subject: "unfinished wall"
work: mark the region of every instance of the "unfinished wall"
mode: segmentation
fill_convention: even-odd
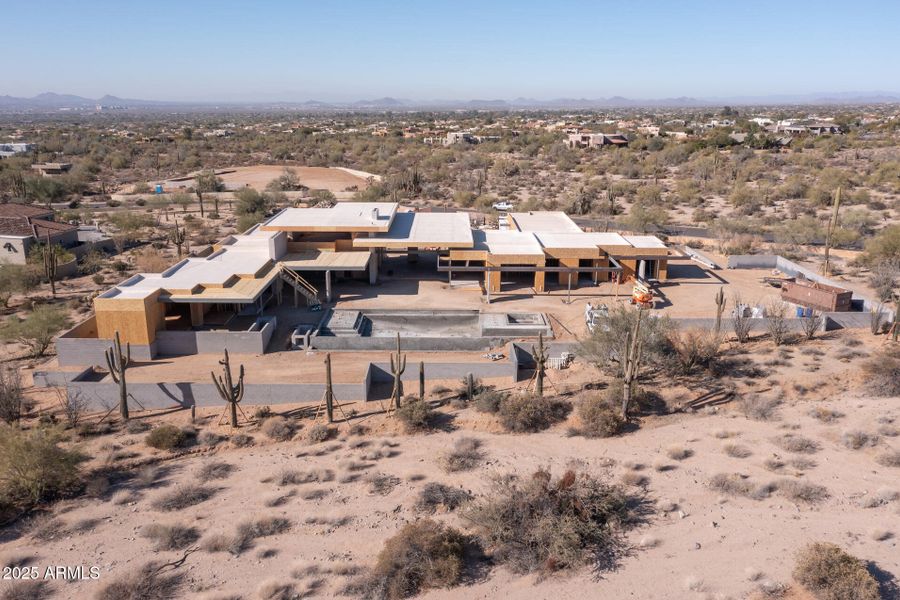
[[[162,328],[165,316],[164,305],[158,302],[159,292],[155,292],[144,298],[105,298],[99,297],[94,299],[94,306],[97,323],[98,338],[113,339],[118,330],[122,343],[129,342],[133,344],[148,345],[155,341],[157,331]]]

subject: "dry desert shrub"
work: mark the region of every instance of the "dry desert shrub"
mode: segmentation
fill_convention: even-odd
[[[161,565],[151,562],[142,566],[137,572],[124,574],[102,588],[95,598],[99,600],[173,600],[177,597],[183,582],[184,574],[179,572],[161,572]]]
[[[262,584],[257,591],[256,599],[261,600],[292,600],[301,597],[295,593],[295,587],[293,583],[287,582],[270,581]]]
[[[440,509],[447,512],[453,511],[472,499],[472,495],[468,492],[460,488],[454,487],[439,483],[432,482],[425,485],[420,492],[414,505],[414,509],[418,512],[432,514],[436,512]]]
[[[401,480],[397,477],[393,475],[383,474],[374,474],[368,476],[366,479],[369,485],[369,491],[370,493],[384,496],[389,494],[396,486],[400,484]]]
[[[145,439],[145,443],[152,448],[171,451],[183,447],[188,444],[191,436],[184,430],[171,424],[164,424],[157,427],[150,432]]]
[[[820,449],[820,445],[814,440],[796,434],[786,433],[771,440],[778,446],[784,450],[789,452],[807,454],[812,454],[816,452]]]
[[[867,447],[873,447],[877,445],[880,437],[875,434],[871,434],[858,430],[851,430],[843,432],[841,439],[844,446],[850,449],[857,450]]]
[[[744,446],[739,444],[730,443],[723,446],[723,451],[729,456],[736,458],[746,458],[752,455],[752,451],[748,448]]]
[[[181,510],[205,501],[212,497],[215,493],[217,489],[207,486],[192,484],[186,484],[175,489],[157,498],[152,504],[153,508],[162,511],[172,511]]]
[[[196,528],[186,526],[177,524],[167,525],[157,523],[153,523],[144,527],[141,533],[142,536],[151,540],[155,543],[155,550],[176,550],[186,548],[195,542],[199,539],[199,533]]]
[[[507,397],[506,393],[491,389],[487,389],[476,395],[474,399],[474,407],[479,412],[494,414],[499,412],[501,402]]]
[[[767,398],[752,394],[741,398],[738,405],[746,417],[760,421],[768,421],[773,419],[776,415],[777,409],[780,404],[779,399]]]
[[[823,501],[828,498],[830,494],[827,489],[823,486],[794,479],[782,479],[775,483],[779,494],[794,502],[801,502],[809,504],[814,504]]]
[[[255,441],[253,437],[247,434],[242,433],[238,433],[230,436],[229,440],[232,445],[237,448],[242,448],[247,447],[253,445],[254,441]]]
[[[4,582],[2,590],[0,593],[0,600],[44,600],[51,597],[53,594],[48,581],[38,580],[21,580],[19,581],[11,581]]]
[[[823,423],[831,423],[843,417],[845,414],[835,410],[823,407],[816,407],[812,409],[807,413],[812,417]]]
[[[511,474],[493,479],[486,495],[470,504],[463,512],[463,517],[475,526],[476,536],[496,561],[506,564],[513,572],[522,573],[538,571],[545,572],[591,565],[598,569],[611,567],[623,550],[622,530],[637,518],[635,504],[621,487],[606,483],[587,474],[569,470],[556,480],[549,471],[541,469],[525,479]]]
[[[197,479],[202,483],[206,483],[213,480],[219,480],[227,478],[235,469],[234,465],[219,461],[215,461],[213,462],[209,462],[203,465],[197,474]]]
[[[712,489],[718,492],[726,495],[744,497],[756,500],[761,500],[769,497],[775,489],[775,485],[770,483],[760,484],[755,483],[746,476],[736,473],[728,474],[720,473],[713,476],[710,480],[708,485]]]
[[[793,573],[794,579],[821,600],[879,600],[881,596],[877,580],[870,574],[863,561],[849,554],[837,546],[829,543],[817,542],[808,545],[798,552]]]
[[[240,523],[232,540],[230,551],[236,555],[241,553],[251,546],[253,541],[259,538],[277,535],[289,531],[293,525],[287,518],[270,516]]]
[[[366,573],[350,583],[345,591],[366,599],[397,600],[414,596],[429,589],[453,587],[461,582],[467,559],[472,549],[471,541],[459,531],[429,519],[423,519],[406,525],[395,535],[387,540],[377,558],[375,565]]]
[[[649,484],[649,478],[637,472],[630,471],[620,475],[620,480],[622,484],[631,487],[643,487]]]
[[[613,408],[604,396],[596,394],[583,399],[578,406],[578,414],[581,424],[580,433],[589,438],[604,438],[614,436],[621,432],[625,424],[619,412]]]
[[[428,402],[415,398],[404,401],[396,411],[396,415],[404,427],[407,432],[412,432],[425,431],[431,428],[432,423],[434,416],[434,412]]]
[[[693,455],[693,451],[680,445],[675,444],[670,446],[666,449],[666,454],[669,458],[673,460],[677,460],[681,461]]]
[[[892,449],[880,455],[876,458],[876,462],[882,466],[893,467],[900,467],[900,450]]]
[[[336,432],[336,430],[320,423],[311,426],[306,436],[307,441],[311,444],[321,443],[331,439]]]
[[[285,418],[281,416],[272,416],[264,420],[260,426],[260,430],[268,437],[276,441],[288,441],[293,435],[294,429],[291,423]]]
[[[865,377],[864,390],[873,396],[884,397],[893,397],[900,396],[900,348],[890,348],[867,360],[862,366]]]
[[[75,492],[79,485],[79,463],[86,457],[60,447],[58,433],[42,427],[36,427],[28,431],[3,424],[0,428],[0,515],[28,509],[38,503],[66,496]]]
[[[327,469],[319,469],[307,471],[301,471],[288,469],[282,471],[276,478],[277,484],[281,486],[290,485],[296,485],[315,482],[318,483],[333,481],[335,477],[334,471]]]
[[[871,530],[870,529],[869,537],[875,541],[885,541],[892,538],[893,536],[892,532],[881,528],[876,528]]]
[[[475,438],[467,437],[462,437],[457,440],[451,449],[439,457],[438,463],[445,472],[455,472],[471,470],[480,464],[484,458],[484,454],[481,448],[481,441]]]
[[[571,410],[571,404],[565,401],[529,394],[518,396],[510,396],[501,401],[499,411],[500,420],[503,427],[510,432],[520,433],[541,431],[566,418]]]

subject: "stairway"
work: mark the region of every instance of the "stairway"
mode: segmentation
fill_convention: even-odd
[[[279,274],[280,278],[295,290],[295,307],[297,303],[297,292],[306,299],[307,306],[319,306],[321,303],[318,294],[318,290],[302,277],[295,272],[281,265]]]

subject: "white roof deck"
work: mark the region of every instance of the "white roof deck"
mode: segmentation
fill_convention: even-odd
[[[616,233],[594,232],[566,233],[549,233],[539,232],[534,234],[543,247],[549,249],[584,249],[595,248],[605,246],[630,246],[624,237]]]
[[[509,213],[519,230],[529,232],[554,233],[582,233],[582,229],[563,212],[559,211],[535,211],[524,213]]]
[[[474,244],[468,212],[439,213],[401,212],[396,214],[389,231],[385,233],[379,233],[372,237],[359,237],[354,239],[353,244],[354,248],[471,248]]]
[[[635,248],[640,249],[647,249],[652,248],[665,249],[666,247],[665,243],[655,236],[649,235],[638,235],[636,236],[633,235],[629,236],[623,236],[626,241]]]
[[[191,290],[198,286],[222,286],[237,276],[253,278],[275,258],[271,255],[270,240],[278,233],[274,232],[264,232],[256,229],[247,235],[230,236],[223,241],[220,248],[207,257],[193,257],[185,258],[161,273],[143,273],[137,274],[101,295],[101,298],[137,299],[144,298],[160,290]]]
[[[474,246],[475,250],[483,250],[495,255],[520,255],[527,256],[538,255],[543,256],[543,249],[533,233],[509,230],[473,230]]]
[[[398,203],[386,202],[340,202],[330,208],[286,208],[261,225],[260,229],[264,231],[327,232],[388,232],[397,211]]]

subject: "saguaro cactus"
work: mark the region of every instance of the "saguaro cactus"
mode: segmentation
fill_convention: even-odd
[[[330,353],[327,353],[325,359],[326,378],[325,385],[325,403],[327,419],[328,423],[334,423],[334,397],[332,375],[332,370]]]
[[[419,397],[420,401],[425,401],[425,365],[424,361],[420,361],[419,366]]]
[[[51,289],[52,296],[55,297],[56,293],[55,284],[58,262],[58,255],[56,246],[52,244],[49,235],[48,235],[44,246],[42,250],[42,255],[44,275],[48,279]]]
[[[401,377],[405,371],[406,365],[406,356],[401,354],[401,341],[399,331],[397,334],[397,347],[396,354],[392,354],[390,358],[391,370],[394,378],[394,382],[392,394],[392,400],[395,407],[399,409],[401,400],[403,393],[403,387]]]
[[[633,385],[637,378],[639,370],[642,350],[642,341],[640,337],[640,329],[643,313],[643,309],[638,309],[638,315],[633,330],[626,335],[626,352],[623,363],[623,387],[622,418],[627,420],[628,416],[628,412],[632,399]]]
[[[175,222],[175,229],[171,232],[170,237],[173,243],[175,244],[177,252],[177,256],[179,259],[182,257],[183,247],[186,241],[186,233],[184,227],[179,227],[178,222],[176,217]]]
[[[119,332],[115,331],[113,346],[109,348],[105,351],[105,356],[109,372],[114,382],[118,384],[119,390],[119,412],[123,420],[129,420],[129,411],[127,394],[126,371],[130,364],[130,343],[126,343],[126,350],[123,354]]]
[[[537,349],[532,345],[531,353],[535,363],[535,393],[539,396],[543,396],[543,388],[544,378],[546,373],[547,351],[545,347],[542,333],[540,332]]]
[[[228,408],[230,412],[230,423],[232,427],[237,427],[237,415],[238,405],[242,400],[244,393],[244,366],[240,364],[237,384],[233,383],[229,356],[226,348],[224,351],[224,359],[219,361],[219,364],[223,366],[223,375],[218,376],[213,372],[210,373],[214,384],[221,398],[228,404]]]
[[[726,303],[726,300],[724,294],[724,288],[721,286],[715,297],[716,311],[715,334],[718,339],[721,332],[721,322]]]

